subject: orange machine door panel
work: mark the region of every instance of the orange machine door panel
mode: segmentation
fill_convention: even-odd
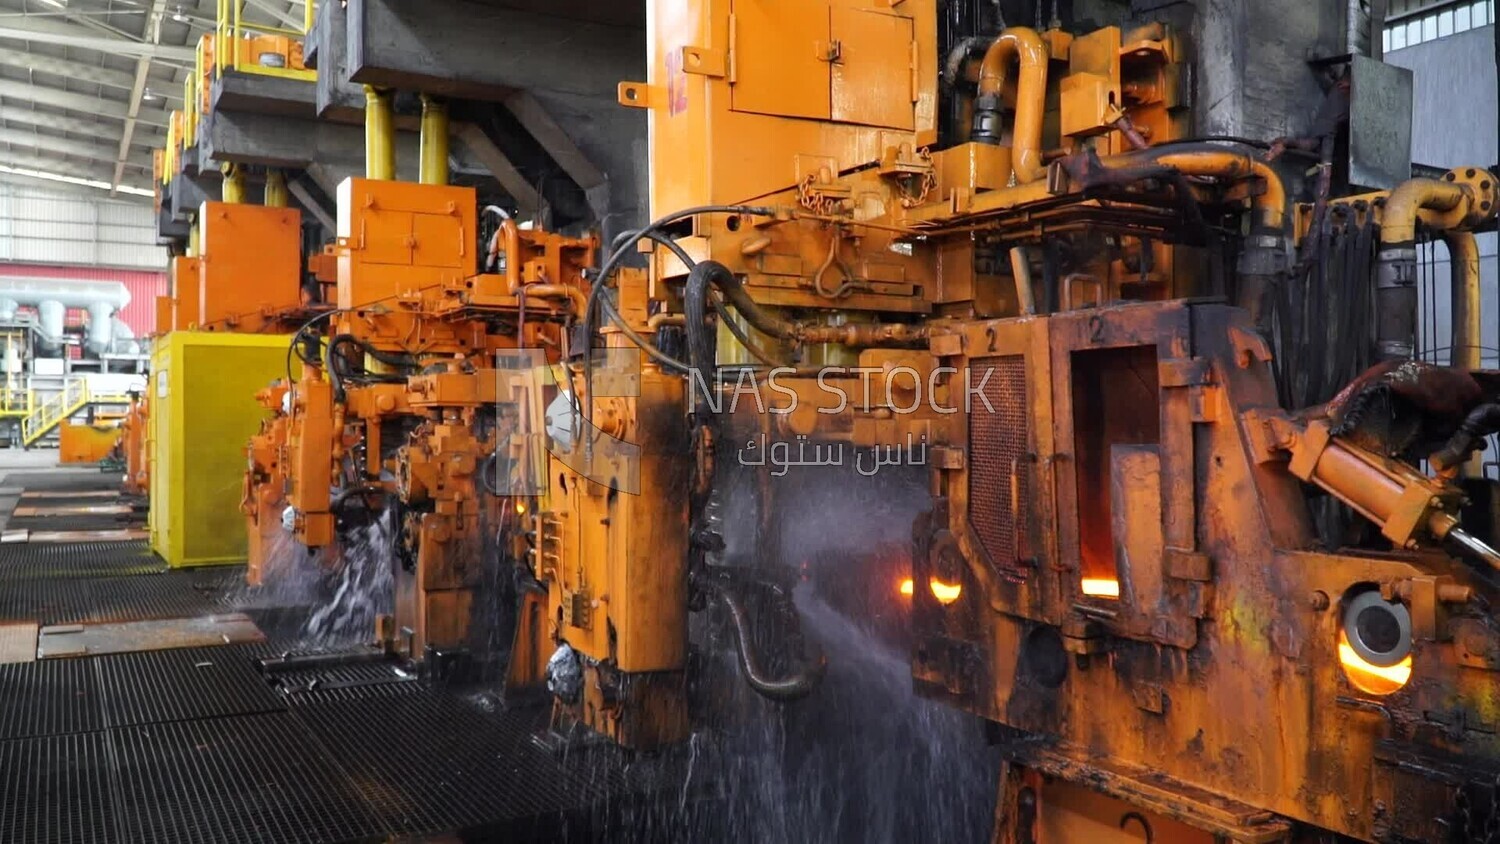
[[[908,130],[915,126],[912,53],[915,48],[913,21],[909,18],[871,10],[834,7],[831,11],[831,34],[838,47],[838,59],[832,66],[831,89],[831,117],[835,121]]]
[[[830,114],[829,57],[832,45],[829,33],[829,4],[824,0],[736,0],[733,4],[733,65],[732,106],[734,110],[773,115],[827,120]]]
[[[451,215],[415,214],[412,219],[413,250],[412,261],[415,266],[461,268],[474,263],[467,248],[467,239],[459,217]]]
[[[384,210],[379,208],[363,209],[357,218],[361,230],[353,233],[361,247],[360,262],[375,264],[408,265],[413,263],[413,251],[411,243],[413,228],[413,214],[409,212]]]

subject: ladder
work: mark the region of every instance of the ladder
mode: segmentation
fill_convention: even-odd
[[[76,378],[66,383],[64,389],[44,402],[35,405],[33,410],[22,418],[22,441],[24,446],[31,446],[54,429],[62,422],[92,404],[127,404],[130,400],[127,395],[92,391],[86,378]]]

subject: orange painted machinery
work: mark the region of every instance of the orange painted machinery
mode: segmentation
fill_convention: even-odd
[[[588,729],[634,749],[679,741],[715,714],[702,708],[696,653],[709,639],[733,643],[739,677],[775,702],[816,694],[825,659],[801,634],[791,596],[800,577],[771,529],[807,516],[778,501],[769,478],[847,453],[927,466],[932,509],[916,526],[910,585],[913,678],[919,692],[985,718],[1007,761],[999,790],[997,841],[1180,841],[1426,841],[1500,822],[1487,801],[1499,768],[1494,517],[1471,503],[1495,492],[1470,461],[1476,444],[1500,427],[1500,382],[1465,358],[1455,371],[1414,362],[1417,240],[1441,235],[1467,256],[1472,232],[1495,218],[1495,177],[1475,167],[1347,199],[1319,191],[1294,206],[1265,144],[1186,139],[1188,49],[1165,23],[1080,33],[1015,27],[965,46],[940,70],[935,1],[650,2],[647,79],[621,83],[620,105],[649,112],[652,222],[606,246],[502,223],[482,238],[473,194],[424,167],[423,185],[390,181],[387,94],[369,91],[370,175],[339,188],[338,306],[294,340],[304,371],[256,454],[246,501],[285,481],[291,535],[334,567],[375,519],[393,521],[394,615],[381,630],[388,647],[416,660],[471,645],[491,565],[515,580],[508,682],[548,685],[558,730]],[[1343,346],[1296,364],[1291,289],[1340,274],[1351,282]],[[757,535],[730,549],[725,527],[728,487],[748,479],[755,488]],[[1477,264],[1454,261],[1460,337],[1477,338]],[[959,128],[940,126],[940,74],[959,106]],[[726,397],[776,396],[753,413],[725,409]],[[263,531],[271,508],[251,505]]]
[[[149,426],[149,404],[145,393],[132,393],[126,414],[121,424],[120,448],[125,466],[123,489],[126,494],[136,496],[146,495],[149,488],[149,455],[147,441]]]
[[[111,422],[99,421],[92,424],[75,424],[65,421],[59,425],[59,462],[65,464],[87,464],[98,463],[117,451],[123,441],[124,433],[119,420]]]
[[[508,424],[497,408],[510,376],[496,369],[496,353],[524,344],[541,352],[536,367],[559,361],[568,343],[562,323],[575,317],[587,294],[582,271],[594,261],[595,241],[524,230],[505,219],[491,238],[480,237],[476,195],[471,188],[447,186],[445,155],[424,162],[422,183],[392,181],[388,170],[372,164],[373,178],[346,180],[338,189],[337,306],[305,324],[292,341],[303,371],[285,399],[274,389],[261,397],[273,414],[253,441],[244,497],[252,535],[259,537],[250,568],[255,578],[278,564],[266,555],[270,537],[284,525],[296,547],[319,549],[321,565],[336,571],[363,531],[383,518],[391,521],[395,610],[381,633],[388,647],[413,659],[468,648],[479,635],[471,627],[476,588],[495,569],[496,533],[503,520],[517,517],[503,498],[485,491],[508,481],[496,468],[499,432]],[[389,99],[373,92],[368,126],[374,150],[389,149]],[[448,129],[432,103],[423,125],[425,149]],[[500,272],[480,273],[486,261]]]
[[[634,235],[650,249],[649,320],[679,320],[687,355],[663,363],[694,386],[731,372],[787,398],[749,426],[797,454],[798,437],[884,451],[919,440],[930,465],[933,508],[918,526],[912,576],[913,673],[919,692],[987,718],[1006,756],[996,836],[1002,842],[1140,840],[1224,841],[1435,840],[1483,812],[1500,756],[1487,725],[1494,710],[1494,517],[1464,502],[1489,499],[1495,484],[1461,470],[1474,445],[1500,425],[1494,376],[1399,361],[1414,349],[1418,235],[1459,243],[1495,217],[1495,176],[1469,167],[1370,196],[1311,196],[1294,210],[1266,145],[1189,140],[1182,37],[1164,24],[1080,33],[1012,27],[953,56],[946,79],[965,114],[959,133],[940,133],[934,3],[673,4],[653,3],[648,79],[621,84],[620,103],[650,112],[652,225]],[[774,544],[727,555],[714,511],[720,485],[794,461],[747,469],[726,446],[748,430],[712,405],[729,387],[685,395],[692,444],[686,604],[740,634],[742,675],[763,694],[781,700],[811,691],[820,666],[792,630],[768,638],[752,611],[793,582]],[[1351,280],[1350,363],[1390,361],[1313,410],[1283,410],[1314,376],[1276,361],[1270,339],[1292,318],[1284,290],[1342,273]],[[635,707],[614,667],[621,659],[568,620],[605,606],[622,640],[632,625],[612,610],[619,593],[603,586],[564,605],[556,631],[582,666],[583,722],[613,736]],[[607,260],[583,328],[628,327],[633,278],[613,277]],[[851,366],[913,374],[837,407],[818,394]],[[1475,338],[1477,276],[1460,260],[1454,296],[1471,303],[1458,329]],[[554,510],[535,514],[541,537],[555,519],[558,544],[539,548],[537,567],[570,542],[568,517]],[[616,419],[599,396],[583,404],[596,423]],[[1360,371],[1326,375],[1319,403]],[[660,344],[636,336],[653,358],[671,357]],[[672,612],[657,622],[687,636]],[[959,412],[934,411],[913,392]]]

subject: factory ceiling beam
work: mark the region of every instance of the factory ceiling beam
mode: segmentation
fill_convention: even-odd
[[[0,127],[0,142],[47,152],[84,158],[107,164],[116,164],[120,159],[114,148],[107,145],[71,139],[42,135],[20,128]],[[152,168],[152,158],[149,152],[136,152],[125,158],[122,164],[148,171]]]
[[[148,43],[130,38],[91,33],[88,29],[70,24],[63,24],[43,18],[31,17],[3,17],[4,24],[0,26],[0,38],[5,38],[96,50],[113,54],[137,57],[141,56],[172,61],[185,66],[191,66],[195,60],[195,51],[192,47]]]
[[[139,117],[141,104],[151,66],[151,58],[144,55],[138,58],[133,82],[127,102],[128,109],[118,145],[118,158],[112,183],[112,191],[118,189],[129,155],[130,147]],[[160,42],[164,0],[151,0],[147,13],[145,33],[149,35],[149,42],[154,45]]]
[[[32,83],[9,80],[0,80],[0,100],[15,100],[26,101],[63,108],[82,113],[124,121],[130,113],[125,103],[97,96],[71,92]],[[165,126],[165,121],[160,119],[142,120],[154,126]]]
[[[67,4],[67,0],[42,0],[57,7],[58,11],[38,14],[21,13],[18,18],[25,23],[18,24],[23,27],[37,26],[42,28],[65,27],[73,24],[99,33],[105,37],[119,38],[134,41],[142,40],[135,34],[98,19],[96,15],[108,11],[99,9],[77,9]]]
[[[470,123],[461,123],[453,125],[453,138],[460,144],[476,159],[484,165],[516,203],[521,216],[534,216],[541,206],[539,193],[514,166],[506,155],[492,142],[478,126]]]
[[[18,123],[82,135],[98,135],[101,126],[95,121],[57,114],[36,111],[11,105],[0,104],[0,121],[7,123]],[[133,146],[153,148],[161,145],[164,139],[164,133],[156,126],[143,127],[145,132],[138,131],[132,141]]]
[[[84,185],[80,185],[42,177],[0,172],[0,183],[38,189],[53,193],[83,196],[95,199],[108,200],[103,192],[106,188]],[[134,205],[150,205],[153,201],[152,197],[133,194],[119,194],[113,201]]]
[[[133,84],[133,73],[8,47],[0,46],[0,65],[16,67],[35,72],[41,72],[87,82],[128,90]],[[171,91],[163,95],[181,99],[180,92]]]
[[[112,171],[106,164],[98,166],[83,164],[75,160],[70,160],[40,155],[32,155],[11,150],[5,154],[4,164],[11,167],[34,171],[90,180],[98,184],[102,190],[109,190]],[[122,184],[131,188],[149,191],[152,187],[150,175],[144,175],[138,178],[126,179]]]
[[[246,5],[259,9],[267,14],[275,21],[275,25],[300,30],[304,22],[301,15],[292,15],[290,11],[279,7],[279,5],[265,0],[244,0]]]

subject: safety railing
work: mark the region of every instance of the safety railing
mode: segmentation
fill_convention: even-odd
[[[14,387],[0,388],[0,416],[11,418],[28,416],[35,410],[34,401],[34,393],[26,389]]]
[[[21,419],[23,445],[29,446],[34,444],[64,421],[91,404],[126,404],[131,400],[127,394],[108,392],[97,392],[91,389],[87,378],[76,378],[65,383],[63,390],[37,405],[32,397],[27,400],[35,406]]]
[[[316,6],[315,0],[304,0],[304,13],[301,27],[254,23],[244,20],[243,11],[246,0],[218,0],[214,47],[214,62],[216,79],[227,68],[241,72],[303,80],[316,80],[316,70],[292,67],[290,47],[282,57],[287,65],[279,67],[262,63],[259,55],[249,55],[247,39],[253,42],[263,36],[279,36],[300,48],[314,21]]]

